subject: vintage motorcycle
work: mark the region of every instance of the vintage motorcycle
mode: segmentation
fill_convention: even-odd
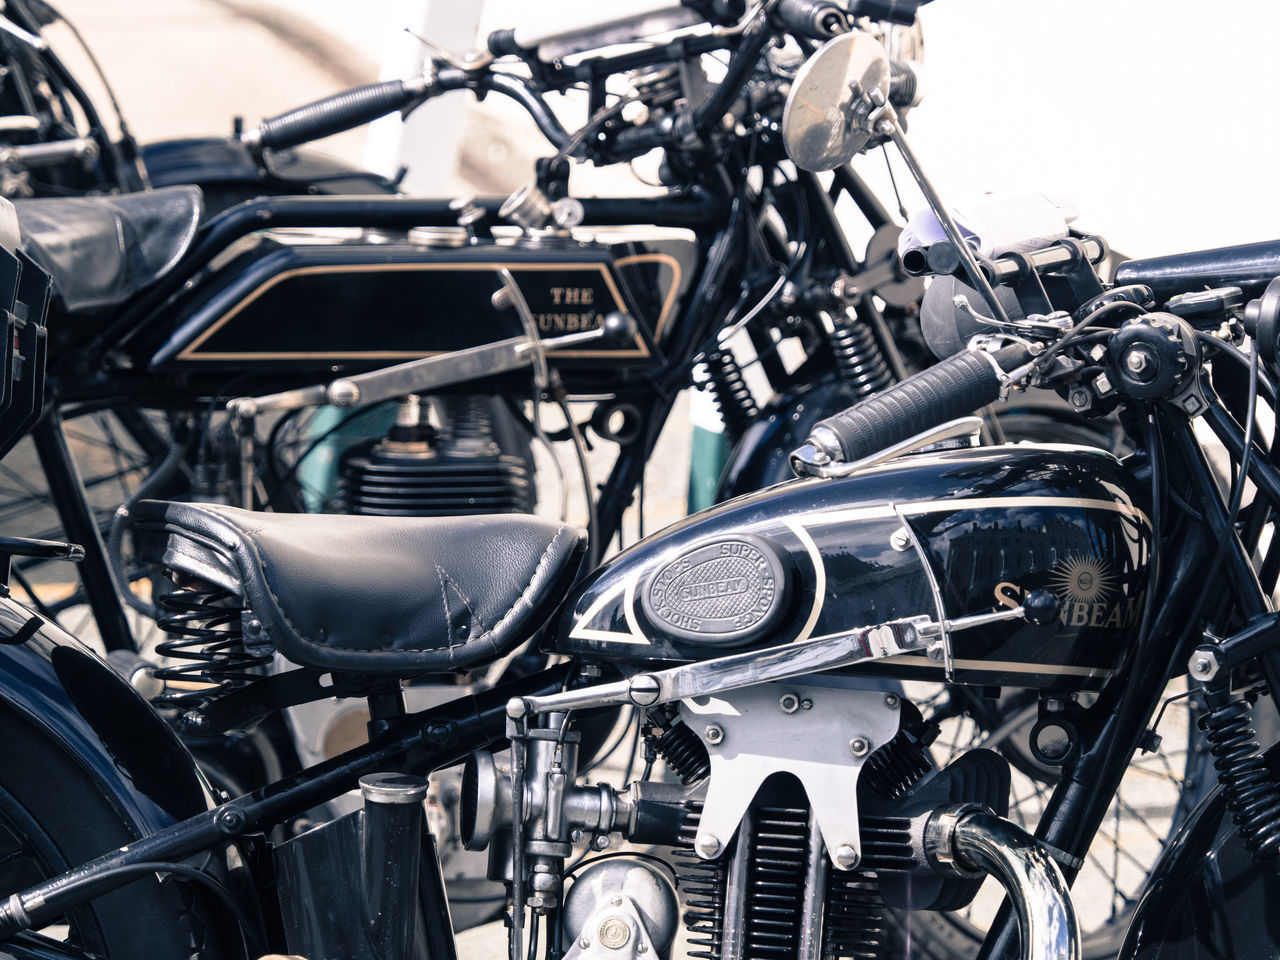
[[[8,160],[12,192],[45,196],[17,201],[30,250],[56,274],[50,392],[57,411],[37,424],[27,452],[48,479],[53,509],[43,509],[30,474],[0,485],[0,514],[13,530],[45,538],[66,535],[89,546],[78,589],[69,591],[41,557],[16,560],[12,576],[45,615],[63,620],[87,603],[114,661],[154,694],[153,660],[129,656],[148,635],[168,669],[163,701],[216,786],[236,794],[336,752],[359,711],[337,706],[226,728],[185,721],[189,699],[176,691],[222,669],[186,639],[155,635],[149,567],[135,560],[126,527],[130,503],[150,494],[249,504],[259,508],[410,516],[534,510],[533,440],[618,448],[620,454],[599,494],[584,474],[582,485],[598,519],[590,525],[603,552],[637,487],[644,503],[644,471],[675,392],[687,384],[694,359],[705,355],[734,439],[751,423],[792,430],[900,376],[911,339],[895,331],[921,288],[892,263],[892,218],[849,170],[832,194],[782,172],[775,133],[789,61],[761,61],[733,107],[744,123],[704,141],[668,145],[667,198],[579,203],[563,195],[563,169],[511,202],[411,203],[384,180],[323,165],[300,144],[449,90],[498,91],[522,98],[563,149],[570,139],[540,98],[580,82],[566,75],[538,84],[483,65],[352,91],[294,112],[242,137],[135,146],[127,135],[117,144],[61,61],[36,36],[53,14],[47,5],[16,0],[6,10],[0,44],[14,69],[0,88],[39,127],[22,135]],[[668,115],[675,99],[704,97],[699,54],[735,41],[727,34],[655,46],[643,56],[589,58],[577,72],[624,79],[634,106]],[[279,401],[295,387],[426,354],[444,358],[376,398],[366,377],[359,402],[321,409]],[[785,477],[786,461],[770,452],[786,442],[772,430],[741,442],[721,497]],[[869,261],[858,260],[835,222],[834,206],[847,194],[879,233]],[[737,326],[751,339],[775,402],[761,410],[723,333]],[[553,438],[511,398],[544,396],[559,401],[567,428]],[[224,417],[226,400],[256,391],[277,394],[249,416]],[[823,39],[833,28],[814,13],[785,8],[793,28]],[[614,311],[628,314],[637,329],[591,342],[590,332]],[[529,336],[539,357],[532,385],[513,339]],[[49,200],[49,194],[110,190],[109,200]],[[420,683],[409,693],[418,704],[439,697],[441,685]],[[590,143],[566,153],[618,161]],[[598,26],[574,40],[589,51],[600,43]],[[335,466],[317,482],[314,465],[331,453]],[[504,290],[513,309],[499,311],[488,300]],[[773,305],[762,301],[786,282],[791,293]],[[89,118],[87,132],[67,126],[77,113]],[[157,190],[133,194],[146,178]]]
[[[36,438],[41,467],[49,475],[54,511],[37,512],[32,491],[21,487],[0,508],[13,523],[91,543],[119,503],[157,470],[150,491],[241,502],[246,488],[257,507],[410,515],[532,509],[534,464],[527,412],[510,410],[502,395],[529,395],[524,374],[454,385],[422,400],[414,427],[396,426],[394,402],[342,409],[337,427],[305,409],[275,416],[248,450],[220,420],[229,398],[285,390],[394,361],[461,350],[528,332],[515,314],[490,308],[498,267],[512,270],[545,339],[595,327],[614,309],[636,319],[635,337],[547,353],[546,372],[557,377],[556,397],[593,404],[581,434],[623,452],[604,490],[595,495],[601,548],[613,537],[640,481],[669,403],[703,353],[734,438],[751,422],[814,409],[817,389],[830,409],[899,378],[910,363],[909,338],[898,329],[921,288],[893,265],[891,216],[850,170],[832,193],[779,171],[776,125],[787,62],[753,64],[748,89],[733,85],[741,127],[666,145],[666,197],[580,203],[563,195],[568,156],[620,163],[630,152],[597,142],[573,143],[542,98],[589,81],[594,110],[608,76],[629,84],[628,105],[666,116],[677,99],[697,102],[708,88],[697,58],[734,40],[726,33],[622,56],[588,56],[572,71],[549,74],[531,54],[538,76],[528,80],[483,63],[340,94],[231,140],[183,141],[146,147],[98,144],[87,182],[66,171],[57,189],[130,189],[132,163],[107,164],[102,157],[137,154],[156,190],[97,202],[33,200],[19,204],[32,251],[58,274],[51,379],[62,417],[94,430],[47,422]],[[540,174],[536,189],[518,198],[457,205],[392,198],[392,184],[326,168],[297,146],[450,90],[492,91],[523,101],[563,158]],[[46,5],[22,0],[6,9],[5,54],[17,65],[2,92],[48,95],[30,110],[41,129],[28,135],[45,149],[75,138],[55,120],[82,112],[91,118],[87,139],[97,144],[103,124],[52,52],[13,35],[13,29],[36,33],[49,16]],[[97,551],[90,551],[82,593],[48,602],[50,613],[87,598],[108,649],[128,649],[132,642]],[[771,393],[786,399],[762,414],[731,348],[711,338],[728,326],[751,337]],[[764,440],[743,447],[724,495],[785,475],[785,462],[763,457]],[[869,260],[855,256],[834,221],[834,205],[848,194],[878,236]],[[68,253],[73,229],[106,239],[109,225],[148,240]],[[81,485],[63,446],[84,435],[100,455]],[[803,5],[788,15],[801,36],[826,38],[833,27]],[[760,310],[764,294],[781,283],[792,293]],[[331,453],[336,466],[317,482],[314,465]],[[579,40],[586,51],[603,42],[599,29]],[[621,122],[612,115],[597,120],[604,136]],[[473,328],[448,322],[464,313],[478,318]],[[436,305],[425,319],[415,313],[422,302]],[[127,558],[115,579],[133,578]],[[181,183],[202,187],[202,204]],[[229,202],[264,196],[254,207]]]
[[[1179,829],[1135,913],[1125,957],[1171,948],[1271,955],[1265,904],[1280,785],[1248,731],[1251,703],[1276,683],[1270,594],[1280,567],[1280,548],[1263,539],[1280,498],[1280,476],[1255,421],[1275,401],[1280,261],[1274,244],[1127,263],[1111,286],[1092,273],[1087,242],[1073,237],[1026,255],[978,260],[915,163],[888,95],[890,64],[871,40],[853,31],[823,44],[794,78],[781,132],[797,166],[819,170],[882,137],[893,141],[931,200],[961,275],[924,305],[925,336],[950,358],[818,425],[788,460],[803,478],[736,499],[646,539],[578,582],[587,539],[575,526],[518,515],[405,519],[250,512],[219,504],[148,502],[135,506],[142,554],[171,570],[177,590],[164,602],[184,615],[193,639],[225,654],[220,688],[195,709],[215,723],[260,715],[299,695],[367,697],[372,741],[241,798],[213,804],[177,739],[132,689],[45,619],[6,599],[1,795],[13,891],[0,911],[8,951],[30,957],[290,950],[310,957],[453,954],[432,839],[422,831],[423,774],[469,755],[461,832],[510,886],[511,955],[667,955],[679,921],[679,897],[704,956],[866,956],[883,944],[885,907],[916,913],[966,904],[987,872],[1006,885],[1012,906],[999,913],[982,955],[1001,956],[1019,934],[1024,957],[1078,957],[1078,924],[1064,877],[1076,875],[1134,750],[1152,743],[1167,682],[1186,667],[1208,707],[1203,722],[1222,786]],[[1035,837],[1004,820],[1012,760],[997,751],[969,750],[939,769],[926,748],[931,737],[904,684],[917,678],[1034,691],[1037,713],[1030,740],[1035,760],[1059,773]],[[1135,452],[1123,461],[1093,447],[967,444],[978,424],[963,414],[1033,386],[1068,392],[1074,407],[1121,414]],[[647,745],[680,782],[641,776],[621,789],[579,782],[579,725],[593,710],[642,709]],[[414,715],[403,712],[402,679],[489,663],[536,634],[565,664]],[[360,781],[364,810],[275,844],[264,832]],[[1235,481],[1220,491],[1190,424],[1202,418],[1235,463]],[[281,654],[295,669],[249,680],[236,657]],[[617,837],[658,850],[600,855],[569,868],[577,845],[601,852]],[[735,35],[733,66],[769,22],[760,10]],[[508,741],[514,747],[509,771],[487,752]]]

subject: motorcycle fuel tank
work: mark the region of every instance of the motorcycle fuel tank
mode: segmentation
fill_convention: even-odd
[[[635,316],[638,331],[630,344],[593,344],[557,352],[553,360],[572,389],[610,383],[661,364],[661,345],[675,324],[681,296],[694,274],[696,245],[686,231],[654,231],[588,241],[552,236],[533,243],[512,238],[469,241],[462,230],[420,230],[376,236],[359,230],[268,230],[247,237],[217,260],[212,277],[175,306],[175,315],[138,337],[149,367],[191,371],[313,370],[325,374],[339,368],[372,368],[473,347],[524,333],[515,311],[493,307],[492,296],[502,288],[498,270],[509,269],[528,303],[540,335],[546,339],[598,328],[608,312],[619,311]]]
[[[1019,444],[929,453],[906,457],[841,480],[790,481],[701,512],[640,542],[594,573],[562,606],[550,644],[558,653],[639,665],[705,660],[747,650],[836,635],[894,619],[924,615],[935,621],[1013,608],[1031,590],[1048,589],[1058,600],[1058,616],[1045,626],[1014,619],[951,634],[954,678],[957,682],[1063,690],[1098,689],[1121,665],[1132,633],[1139,627],[1149,573],[1150,521],[1129,490],[1131,483],[1119,461],[1108,453],[1085,447]],[[944,667],[920,653],[850,668],[905,679],[944,680]]]

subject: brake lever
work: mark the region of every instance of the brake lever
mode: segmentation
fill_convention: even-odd
[[[978,313],[965,295],[958,295],[952,298],[954,307],[975,322],[1021,338],[1032,335],[1037,335],[1053,341],[1058,340],[1069,326],[1069,314],[1061,314],[1068,322],[1064,325],[1057,324],[1046,318],[1042,321],[1035,319],[1038,314],[1015,320],[1000,320]]]

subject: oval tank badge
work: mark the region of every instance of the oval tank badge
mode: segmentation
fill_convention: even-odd
[[[786,583],[782,560],[767,542],[750,534],[736,534],[702,542],[663,565],[651,576],[641,595],[644,612],[655,625],[671,635],[712,645],[726,645],[748,641],[770,627],[785,603]]]

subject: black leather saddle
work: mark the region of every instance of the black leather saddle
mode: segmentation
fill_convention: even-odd
[[[144,501],[134,507],[135,535],[141,558],[235,592],[262,624],[278,651],[294,663],[327,671],[406,675],[462,669],[497,658],[531,636],[560,600],[580,568],[587,538],[579,527],[526,515],[501,515],[455,518],[400,518],[251,512],[221,505]]]
[[[182,186],[131,194],[98,197],[42,198],[15,201],[24,250],[53,277],[54,294],[68,313],[96,311],[118,305],[166,274],[189,248],[195,236],[203,210],[202,194],[197,186]]]

